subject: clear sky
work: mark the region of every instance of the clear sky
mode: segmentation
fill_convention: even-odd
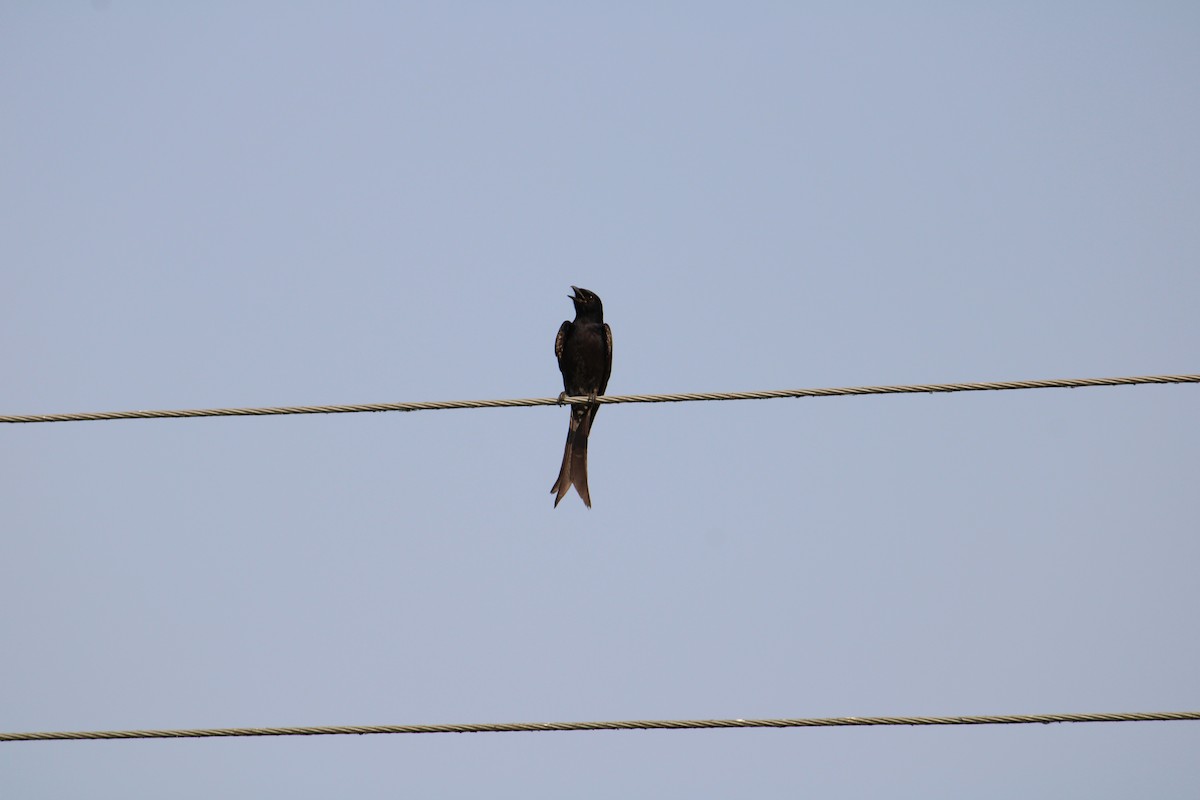
[[[4,413],[508,398],[558,394],[553,342],[573,283],[601,295],[616,343],[610,393],[682,392],[1197,372],[1200,232],[1200,4],[1179,2],[943,3],[606,3],[7,2],[0,3],[0,242]],[[551,508],[568,413],[558,408],[0,426],[0,729],[7,731],[310,725],[1198,710],[1200,703],[1197,385],[605,407],[592,431],[590,512],[573,495]],[[1200,775],[1200,722],[1044,726],[400,736],[0,744],[0,793],[12,798],[819,796],[1192,798]]]

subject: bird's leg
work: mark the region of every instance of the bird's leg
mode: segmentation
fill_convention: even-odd
[[[562,406],[565,402],[567,395],[565,390],[560,393],[557,400],[557,405]]]
[[[588,404],[592,406],[598,406],[597,400],[597,396],[595,392],[591,392],[588,396]]]

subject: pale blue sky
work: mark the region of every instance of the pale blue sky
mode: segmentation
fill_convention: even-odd
[[[638,4],[9,2],[0,3],[0,336],[5,344],[3,413],[553,396],[562,388],[551,349],[573,283],[601,295],[615,338],[613,394],[1197,372],[1196,299],[1200,289],[1200,7],[1190,3],[680,3]],[[551,508],[567,413],[559,408],[4,426],[1,466],[0,725],[3,731],[623,719],[1196,710],[1200,705],[1196,385],[976,394],[606,407],[591,437],[591,512],[573,495]],[[19,798],[628,796],[1193,797],[1200,770],[1195,722],[990,728],[721,731],[0,744],[0,791]]]

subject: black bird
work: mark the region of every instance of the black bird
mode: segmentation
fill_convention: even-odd
[[[555,353],[563,378],[564,390],[559,399],[569,396],[588,396],[593,402],[586,404],[572,405],[569,426],[560,473],[550,493],[556,493],[555,508],[573,485],[586,506],[591,507],[587,478],[587,447],[590,430],[599,405],[594,402],[595,397],[604,394],[611,373],[612,357],[612,336],[610,327],[603,322],[603,308],[600,298],[592,291],[572,286],[575,320],[562,322],[555,341]]]

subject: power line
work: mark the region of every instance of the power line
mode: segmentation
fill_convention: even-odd
[[[741,728],[853,727],[868,726],[925,726],[1064,723],[1077,722],[1200,721],[1200,712],[1154,712],[1150,713],[1112,713],[895,717],[888,716],[817,718],[674,720],[480,724],[345,726],[106,731],[0,733],[0,741],[135,739],[334,735],[529,732],[627,730],[663,730]]]
[[[861,395],[941,393],[1050,388],[1073,388],[1146,384],[1200,383],[1200,374],[1103,378],[876,386],[711,393],[612,395],[595,398],[602,404],[744,400]],[[523,407],[557,405],[562,402],[581,403],[589,401],[587,397],[552,398],[540,398],[339,405],[132,411],[22,415],[0,415],[0,423],[31,423],[136,419],[315,414]]]

